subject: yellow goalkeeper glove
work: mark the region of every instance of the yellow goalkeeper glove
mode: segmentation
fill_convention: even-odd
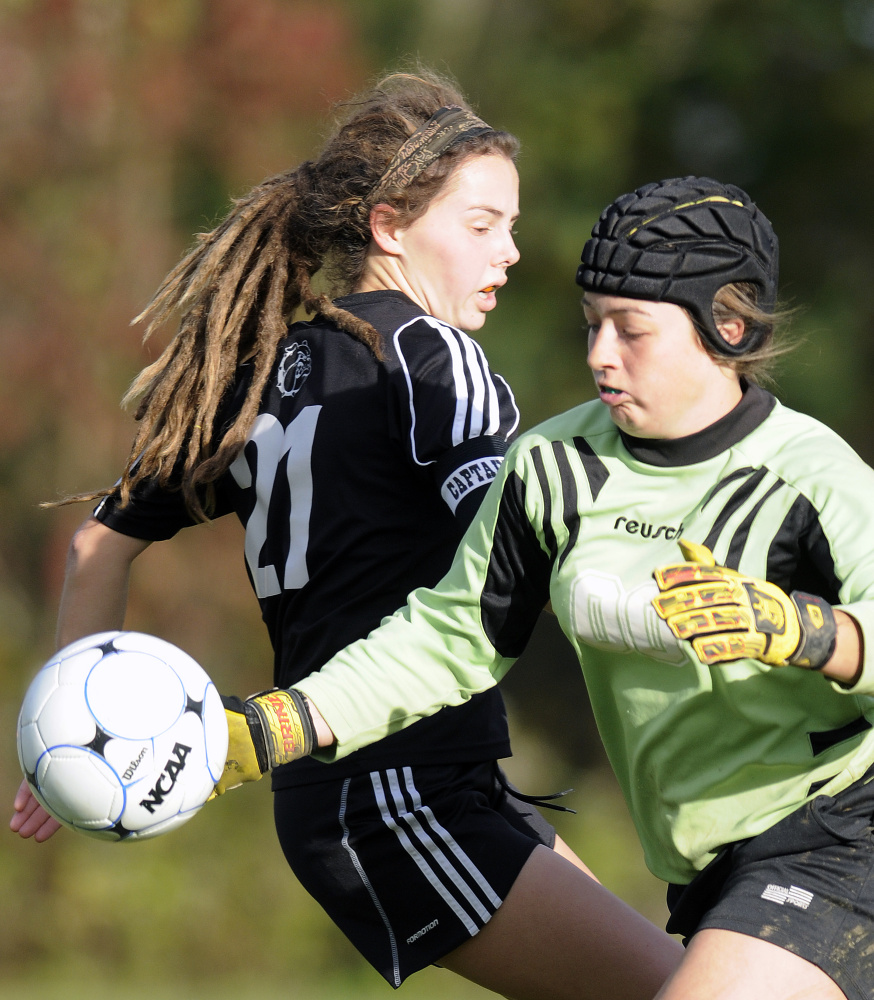
[[[228,753],[224,771],[212,795],[219,795],[245,782],[259,780],[267,771],[310,754],[314,745],[314,729],[304,698],[295,689],[283,690],[278,689],[260,693],[245,700],[231,696],[222,696],[229,730]]]
[[[651,603],[678,639],[690,641],[699,659],[706,664],[749,658],[774,666],[792,665],[817,670],[827,663],[835,649],[837,628],[832,607],[820,597],[796,591],[789,595],[775,585],[717,565],[711,552],[706,546],[680,539],[679,544],[686,562],[659,569],[653,575],[661,593]]]

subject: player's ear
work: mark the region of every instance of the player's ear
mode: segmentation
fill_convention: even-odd
[[[401,244],[398,238],[400,229],[397,223],[397,213],[392,207],[383,202],[372,207],[370,214],[370,224],[372,239],[382,251],[389,254],[396,255],[401,252]]]
[[[743,338],[745,331],[745,325],[744,320],[739,317],[717,322],[717,328],[722,336],[730,345],[736,345],[740,343]]]

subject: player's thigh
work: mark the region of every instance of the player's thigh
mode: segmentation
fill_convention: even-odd
[[[681,959],[683,951],[678,942],[628,906],[566,858],[543,846],[534,850],[498,911],[476,936],[440,960],[441,965],[496,992],[520,1000],[589,1000],[650,1000]]]
[[[680,966],[658,995],[658,1000],[807,1000],[845,1000],[845,994],[821,969],[806,960],[762,939],[732,931],[705,928],[694,936]]]

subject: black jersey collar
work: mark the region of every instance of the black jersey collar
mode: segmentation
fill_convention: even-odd
[[[637,460],[650,465],[661,467],[675,467],[692,465],[712,458],[736,444],[760,425],[768,417],[776,402],[775,396],[756,385],[743,382],[743,394],[740,402],[726,415],[700,431],[684,437],[668,440],[646,439],[634,437],[619,429],[619,434],[627,450]]]
[[[351,293],[334,300],[334,304],[339,307],[354,312],[359,308],[371,305],[375,306],[387,301],[402,302],[410,306],[422,315],[427,315],[426,311],[402,291],[394,289],[377,289],[371,291]]]

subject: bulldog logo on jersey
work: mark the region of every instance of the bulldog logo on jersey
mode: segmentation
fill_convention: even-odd
[[[286,348],[277,370],[277,387],[283,397],[292,397],[298,393],[312,369],[312,361],[311,352],[307,341],[293,343]]]

